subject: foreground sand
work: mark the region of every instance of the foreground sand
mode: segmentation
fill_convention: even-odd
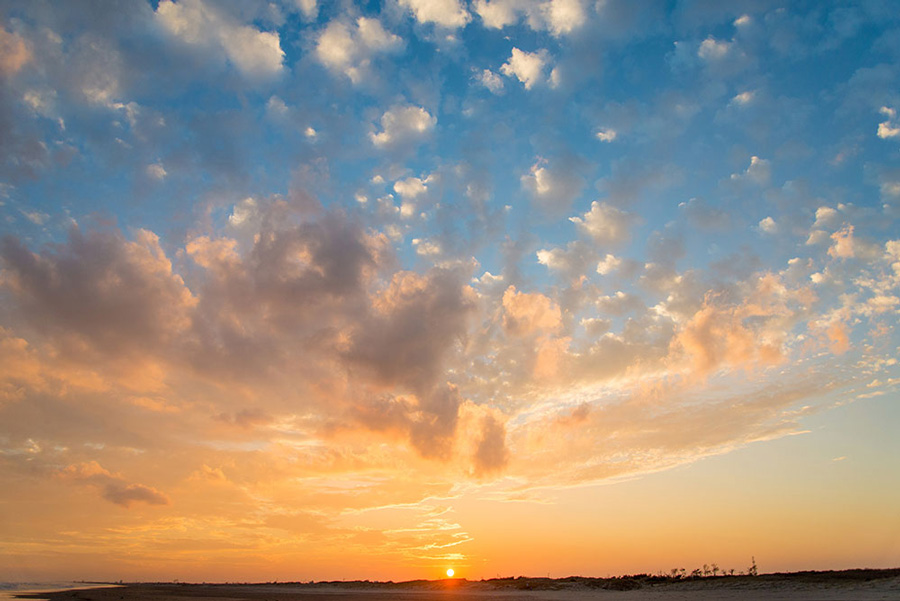
[[[900,571],[890,570],[872,576],[840,577],[816,575],[766,575],[755,577],[709,578],[690,581],[651,582],[630,579],[549,581],[544,579],[521,579],[489,582],[445,581],[386,584],[361,582],[349,583],[213,585],[179,584],[131,584],[120,587],[74,590],[18,596],[27,599],[47,599],[51,601],[393,601],[601,601],[750,600],[806,600],[827,601],[888,599],[900,601]]]

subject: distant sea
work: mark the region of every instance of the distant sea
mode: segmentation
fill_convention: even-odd
[[[117,585],[89,584],[81,582],[61,581],[59,582],[0,582],[0,601],[4,601],[13,600],[16,594],[45,592],[63,590],[76,589],[99,588]]]

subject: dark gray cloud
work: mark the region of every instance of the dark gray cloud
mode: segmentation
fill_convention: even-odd
[[[0,257],[5,268],[4,284],[15,294],[18,309],[28,320],[32,327],[45,333],[71,335],[106,353],[125,353],[139,349],[159,348],[190,325],[189,311],[194,299],[180,277],[172,272],[171,264],[160,247],[156,235],[140,229],[131,242],[117,232],[83,232],[76,227],[71,229],[67,243],[46,247],[39,253],[32,252],[17,238],[8,235],[0,243]]]

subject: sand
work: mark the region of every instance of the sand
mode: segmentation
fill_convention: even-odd
[[[838,572],[715,578],[681,581],[665,581],[661,579],[574,579],[555,581],[544,579],[509,579],[500,581],[470,582],[461,580],[387,584],[360,582],[349,583],[212,585],[200,584],[129,584],[121,587],[74,590],[17,596],[28,599],[46,599],[50,601],[513,601],[598,601],[755,600],[772,601],[779,600],[824,601],[900,599],[900,570],[882,570],[850,575]]]

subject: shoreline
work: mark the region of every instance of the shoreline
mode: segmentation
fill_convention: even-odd
[[[176,583],[172,582],[94,583],[95,587],[43,592],[14,594],[14,598],[51,601],[337,601],[386,601],[400,597],[413,601],[430,601],[452,597],[458,601],[494,599],[508,601],[557,601],[619,598],[633,601],[689,599],[706,600],[718,599],[731,600],[829,599],[836,601],[900,598],[900,568],[760,574],[756,576],[737,575],[677,578],[644,574],[611,578],[570,577],[557,579],[524,577],[469,581],[464,579],[418,580],[400,582],[348,581],[240,583]]]

